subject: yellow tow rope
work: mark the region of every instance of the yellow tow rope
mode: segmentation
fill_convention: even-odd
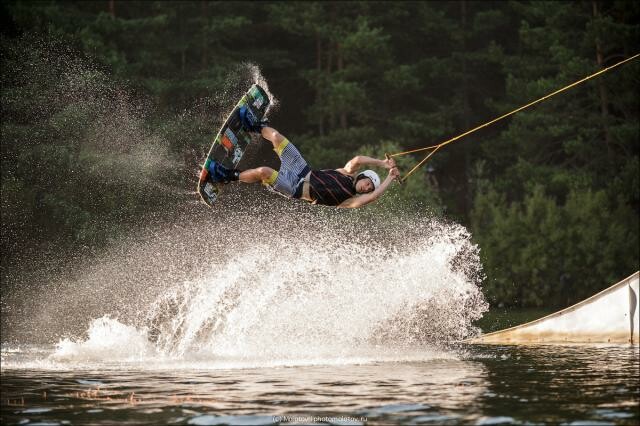
[[[399,181],[404,182],[410,175],[427,161],[442,147],[501,120],[558,94],[609,71],[640,56],[640,53],[633,56],[601,70],[542,97],[485,123],[478,126],[459,135],[438,144],[430,146],[392,154],[391,153],[390,157],[400,156],[416,152],[428,150],[432,150],[427,156],[404,176]]]

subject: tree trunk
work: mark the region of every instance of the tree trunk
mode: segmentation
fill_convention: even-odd
[[[343,55],[340,44],[336,42],[337,65],[337,70],[342,71],[344,67],[344,62]],[[347,116],[346,111],[342,110],[339,115],[340,128],[345,129],[347,128]]]
[[[316,105],[320,106],[323,100],[321,84],[322,68],[322,42],[321,38],[318,33],[316,36],[316,62],[317,66],[316,89]],[[324,126],[324,122],[322,114],[318,114],[317,118],[318,128],[318,132],[320,136],[324,136],[325,132]]]
[[[184,27],[183,22],[184,18],[184,14],[182,13],[183,9],[183,3],[179,3],[177,14],[179,25],[179,38],[181,41],[181,45],[180,49],[181,55],[180,61],[181,67],[180,65],[181,73],[184,75],[186,67],[186,54],[184,34]]]
[[[611,139],[608,124],[608,118],[609,114],[608,107],[609,102],[608,99],[608,94],[603,79],[597,79],[596,81],[598,86],[602,124],[604,137],[608,155],[611,156],[610,147]],[[596,35],[595,39],[596,55],[596,60],[599,67],[604,69],[604,55],[596,21]],[[600,13],[598,7],[598,3],[596,0],[592,0],[593,19],[597,21],[600,17]]]
[[[116,17],[115,4],[115,0],[108,0],[108,9],[109,13],[112,17]]]
[[[327,52],[326,70],[325,68],[326,78],[325,80],[328,86],[331,82],[331,75],[333,66],[334,46],[329,40]],[[335,112],[331,106],[329,109],[329,129],[332,130],[335,128]]]
[[[201,15],[204,21],[202,29],[201,66],[203,70],[207,69],[208,65],[208,46],[207,33],[206,29],[208,22],[208,4],[207,0],[201,0]]]
[[[460,2],[461,9],[462,45],[462,72],[463,76],[461,84],[461,93],[463,106],[462,117],[462,125],[465,130],[470,128],[470,113],[467,65],[467,17],[468,13],[466,0]],[[466,217],[468,217],[473,204],[473,196],[471,182],[471,144],[465,144],[463,148],[464,163],[463,184],[463,207]]]

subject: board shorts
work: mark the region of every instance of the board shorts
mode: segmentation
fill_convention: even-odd
[[[263,182],[271,189],[285,196],[295,198],[299,198],[302,192],[301,190],[304,179],[311,170],[307,163],[298,150],[287,138],[278,147],[276,151],[281,161],[281,165],[279,170],[273,173],[271,177]]]

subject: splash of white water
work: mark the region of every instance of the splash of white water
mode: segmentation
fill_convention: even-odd
[[[147,339],[145,335],[134,327],[123,324],[106,316],[95,320],[91,324],[88,331],[88,339],[78,342],[67,338],[63,339],[58,343],[56,352],[52,355],[56,361],[80,361],[91,362],[107,360],[130,361],[141,361],[157,355],[155,348]]]
[[[395,223],[396,241],[388,243],[389,235],[381,235],[382,241],[361,237],[339,238],[338,234],[351,232],[342,219],[320,229],[321,221],[310,220],[304,231],[285,222],[266,230],[247,224],[248,229],[237,229],[238,234],[251,236],[250,243],[225,251],[218,251],[207,270],[200,277],[174,284],[145,309],[144,319],[130,327],[110,318],[94,319],[86,339],[62,340],[52,358],[61,361],[170,359],[181,362],[198,360],[226,365],[262,366],[319,363],[347,363],[449,356],[437,348],[475,333],[472,321],[480,317],[486,306],[478,285],[480,270],[477,250],[464,227],[431,220]],[[229,217],[227,225],[231,226],[235,220]]]

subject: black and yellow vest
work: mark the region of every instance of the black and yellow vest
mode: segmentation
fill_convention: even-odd
[[[353,178],[332,169],[316,170],[310,172],[309,179],[309,195],[314,203],[323,205],[336,206],[340,204],[344,201],[352,197],[356,194]]]

